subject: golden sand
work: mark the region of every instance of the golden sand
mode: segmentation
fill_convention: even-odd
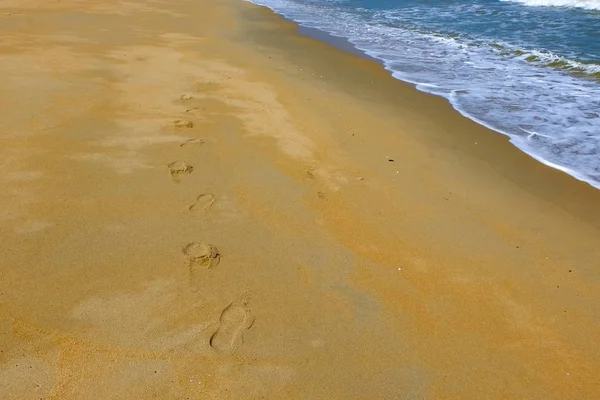
[[[7,0],[0,2],[1,45],[0,50],[0,399],[600,399],[600,192],[513,149],[506,139],[458,115],[444,100],[423,94],[392,78],[377,64],[296,34],[296,27],[265,10],[242,1],[185,1]]]

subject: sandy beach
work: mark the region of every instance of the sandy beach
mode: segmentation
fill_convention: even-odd
[[[298,27],[263,8],[241,1],[178,1],[7,0],[0,2],[0,136],[0,399],[600,399],[600,191],[538,162],[513,147],[506,138],[459,115],[444,99],[427,95],[395,79],[377,63],[297,33]]]

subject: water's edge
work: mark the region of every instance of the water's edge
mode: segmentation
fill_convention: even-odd
[[[347,38],[334,35],[329,32],[318,28],[306,26],[300,22],[292,19],[272,8],[266,5],[256,3],[251,0],[245,0],[260,7],[264,7],[277,15],[283,19],[297,26],[297,33],[311,38],[327,44],[335,48],[350,54],[376,62],[382,66],[393,78],[408,84],[423,93],[443,98],[448,101],[453,108],[461,115],[490,130],[501,134],[508,137],[510,143],[520,151],[526,154],[542,164],[565,173],[578,180],[584,182],[597,189],[600,189],[600,184],[589,180],[583,175],[578,172],[566,167],[551,162],[527,150],[518,144],[518,139],[513,135],[496,128],[458,108],[449,97],[429,91],[426,85],[411,81],[398,76],[393,70],[386,65],[386,61],[371,55],[366,51],[357,47],[351,42]]]
[[[304,36],[309,37],[327,44],[345,52],[355,55],[359,57],[373,61],[385,67],[382,61],[369,55],[365,52],[357,47],[345,38],[336,36],[317,28],[303,26],[292,20],[284,16],[280,16],[285,20],[297,25],[297,32]]]

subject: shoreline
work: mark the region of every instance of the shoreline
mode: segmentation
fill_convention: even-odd
[[[158,3],[150,1],[104,5],[91,0],[31,1],[9,25],[0,70],[6,78],[0,102],[5,129],[0,135],[0,183],[6,189],[0,195],[0,329],[0,384],[7,399],[163,398],[220,399],[291,398],[572,399],[593,398],[600,390],[596,376],[600,366],[597,333],[600,316],[599,287],[600,193],[589,185],[534,160],[498,135],[459,114],[445,99],[422,92],[394,78],[379,63],[297,33],[297,25],[263,7],[237,0]],[[16,8],[3,8],[1,18],[14,18]]]
[[[425,89],[426,85],[412,81],[400,78],[395,76],[395,72],[387,66],[385,61],[370,55],[364,50],[357,47],[346,38],[334,35],[327,31],[319,28],[305,26],[301,23],[296,21],[277,11],[269,6],[254,3],[250,0],[244,0],[260,7],[263,7],[284,19],[294,24],[298,27],[298,33],[315,39],[321,41],[338,49],[373,61],[381,65],[394,78],[413,87],[417,90],[426,94],[442,98],[448,102],[456,112],[476,123],[493,132],[507,137],[512,145],[520,151],[539,162],[551,168],[555,169],[589,185],[595,189],[600,190],[600,183],[591,181],[579,172],[570,168],[562,166],[524,149],[515,140],[522,139],[517,136],[493,127],[488,123],[458,108],[454,103],[451,98],[442,94],[437,94],[429,92]]]
[[[583,221],[593,222],[596,227],[600,227],[600,219],[593,216],[593,211],[600,200],[600,192],[586,181],[580,180],[558,168],[552,167],[519,149],[510,142],[510,137],[473,120],[457,111],[446,98],[418,90],[414,84],[392,77],[390,72],[378,59],[359,57],[363,62],[359,68],[370,73],[376,72],[377,76],[388,76],[393,83],[395,93],[387,87],[380,86],[381,97],[388,104],[398,104],[399,108],[409,109],[412,115],[419,113],[425,119],[442,119],[450,123],[448,130],[458,136],[451,138],[443,138],[444,145],[458,148],[484,160],[503,176],[527,191],[574,214]],[[289,27],[287,31],[295,31],[300,25],[275,12],[268,7],[245,1],[244,2],[263,10],[275,20],[280,20]],[[327,48],[338,50],[335,45],[311,36],[304,37],[321,43],[323,48],[322,53],[327,53]],[[349,59],[359,56],[343,49],[341,51],[350,55]],[[363,79],[362,87],[370,85],[367,79]],[[438,118],[438,110],[443,110],[443,118]],[[451,141],[455,138],[461,142],[455,144]],[[431,107],[435,112],[428,112]],[[353,93],[359,93],[361,89]]]
[[[380,60],[370,56],[363,51],[359,49],[346,39],[342,37],[335,36],[327,32],[317,28],[306,27],[280,14],[265,6],[259,6],[267,8],[287,21],[296,25],[298,34],[315,39],[330,45],[335,48],[362,58],[381,64]]]

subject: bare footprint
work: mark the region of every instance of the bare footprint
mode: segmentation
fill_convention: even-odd
[[[195,144],[201,145],[205,143],[205,140],[200,138],[192,138],[185,141],[180,144],[180,147],[182,147]]]
[[[190,212],[203,211],[208,211],[212,207],[215,202],[215,196],[211,193],[205,193],[200,195],[196,198],[196,202],[188,207]]]
[[[188,260],[188,265],[190,277],[190,287],[193,291],[197,290],[202,278],[202,276],[206,271],[215,267],[220,263],[221,255],[218,250],[214,245],[201,243],[192,242],[183,247],[182,251]]]
[[[178,119],[173,122],[176,129],[177,128],[191,128],[194,126],[193,122],[190,121],[185,119]]]
[[[305,176],[309,178],[310,179],[316,179],[316,168],[314,167],[313,167],[306,169],[304,172]]]
[[[241,343],[243,343],[245,331],[251,328],[254,322],[254,318],[251,314],[247,306],[248,301],[244,296],[228,305],[221,313],[219,321],[219,325],[216,331],[211,337],[209,343],[212,348],[223,353],[230,353]]]
[[[172,178],[174,182],[179,182],[182,175],[187,174],[192,174],[194,167],[182,161],[176,161],[168,164],[169,171]]]
[[[190,265],[194,265],[200,267],[204,267],[208,269],[215,267],[220,263],[221,255],[218,250],[214,245],[194,242],[185,245],[182,250],[184,254],[190,261]]]

